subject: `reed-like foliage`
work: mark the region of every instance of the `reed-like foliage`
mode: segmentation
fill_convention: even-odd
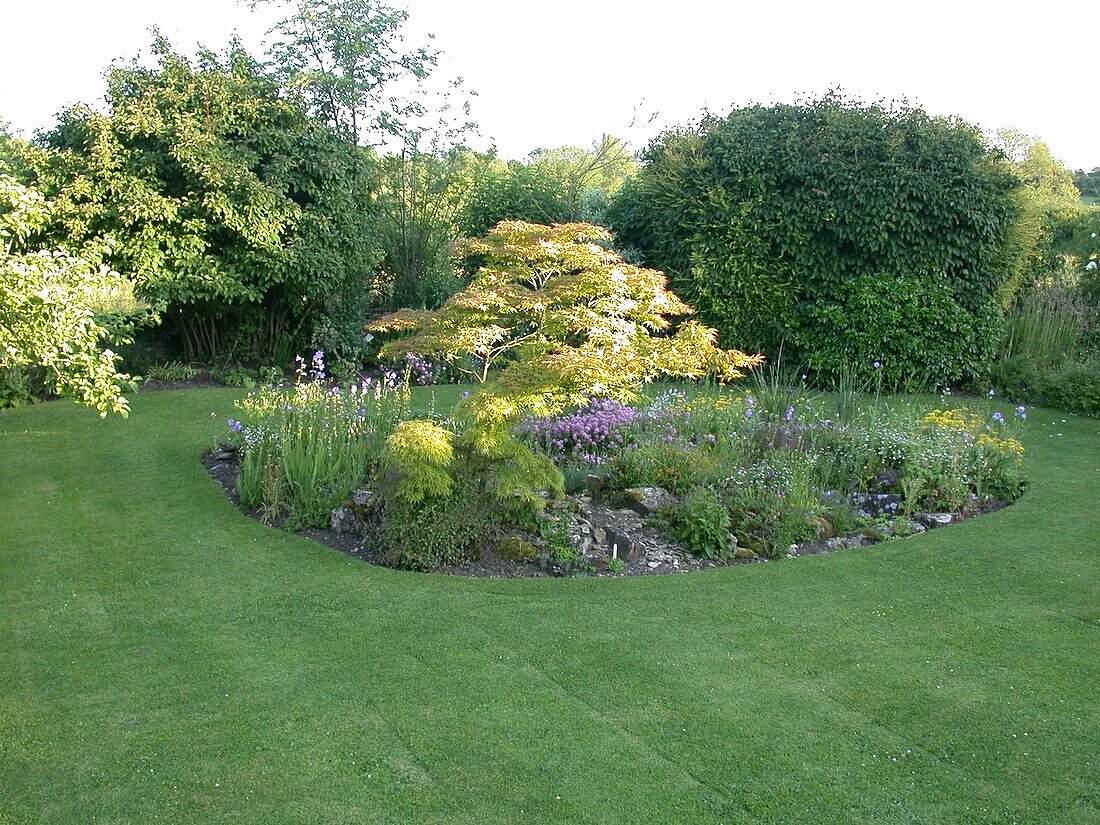
[[[1078,343],[1084,328],[1086,312],[1079,291],[1074,285],[1055,281],[1024,292],[1006,315],[1006,339],[1002,355],[1006,358],[1023,356],[1039,364],[1047,364],[1066,358],[1072,358],[1078,354]]]
[[[267,519],[286,517],[293,526],[320,526],[327,523],[331,510],[346,498],[379,463],[385,442],[398,423],[409,415],[409,389],[406,381],[365,382],[345,388],[328,386],[323,379],[323,354],[315,355],[312,371],[300,367],[298,381],[290,388],[265,386],[238,402],[242,420],[230,422],[233,438],[243,454],[236,486],[243,504],[260,508]]]

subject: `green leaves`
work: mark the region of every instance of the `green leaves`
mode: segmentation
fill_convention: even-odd
[[[167,310],[168,321],[181,335],[186,357],[213,360],[232,347],[238,356],[270,359],[307,343],[321,319],[341,316],[352,296],[366,296],[380,255],[375,242],[375,212],[370,199],[372,160],[287,99],[275,78],[237,46],[223,56],[206,51],[190,61],[158,37],[153,46],[157,67],[115,67],[108,76],[108,116],[78,106],[65,112],[42,146],[21,145],[15,150],[27,176],[56,203],[50,224],[39,231],[44,242],[76,251],[110,239],[110,264],[135,282],[142,298]]]
[[[857,104],[833,94],[811,103],[735,109],[724,119],[706,118],[693,127],[667,132],[646,150],[639,175],[620,192],[611,210],[618,243],[642,249],[648,263],[667,270],[672,284],[699,310],[704,320],[719,327],[723,344],[776,352],[784,339],[797,338],[802,348],[795,358],[813,359],[818,342],[810,335],[799,335],[803,306],[836,301],[846,285],[864,276],[884,273],[904,277],[942,273],[948,290],[969,318],[969,331],[986,331],[980,316],[1009,278],[1003,246],[1017,208],[1011,196],[1018,184],[1011,172],[988,153],[979,130],[954,120],[930,117],[919,110]],[[949,371],[959,374],[974,366],[959,360]]]
[[[44,367],[50,389],[98,410],[103,417],[112,412],[127,416],[130,407],[122,392],[130,383],[130,377],[118,371],[116,354],[102,346],[112,333],[96,316],[105,294],[125,292],[127,285],[119,274],[102,265],[100,261],[56,250],[27,247],[26,240],[42,225],[54,207],[41,193],[21,185],[0,166],[0,369],[7,371],[30,367]]]
[[[675,323],[694,311],[669,290],[663,273],[632,266],[606,247],[611,235],[601,227],[580,223],[547,226],[516,221],[499,223],[486,237],[470,241],[464,250],[484,262],[468,287],[431,312],[398,312],[378,321],[371,330],[401,335],[383,345],[382,356],[395,357],[405,353],[440,354],[481,382],[481,387],[456,411],[468,425],[462,440],[468,459],[484,463],[500,499],[536,506],[535,489],[562,490],[559,472],[512,437],[510,427],[523,415],[549,416],[590,396],[630,399],[640,384],[661,376],[697,378],[712,374],[725,381],[740,376],[740,369],[758,364],[758,358],[718,348],[715,331],[693,321]]]

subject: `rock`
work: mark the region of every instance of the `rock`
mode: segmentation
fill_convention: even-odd
[[[358,507],[363,508],[367,507],[373,500],[375,496],[374,491],[366,489],[359,489],[352,492],[350,499],[353,504]]]
[[[340,505],[331,512],[330,526],[333,531],[340,534],[355,535],[362,535],[366,529],[366,524],[354,507],[346,505]]]
[[[734,558],[743,559],[757,559],[758,557],[757,553],[747,547],[738,546],[734,549],[733,554]]]
[[[929,529],[937,527],[950,525],[954,519],[953,513],[923,513],[918,516],[919,523]]]
[[[607,545],[607,531],[600,527],[593,527],[593,539],[596,544],[601,545]]]
[[[593,496],[597,496],[602,492],[605,487],[605,478],[594,474],[590,474],[585,477],[584,483],[587,493]]]
[[[640,487],[638,488],[629,488],[623,491],[623,497],[630,508],[644,517],[651,517],[660,511],[672,508],[679,504],[679,500],[668,491],[658,487]]]
[[[570,530],[569,533],[570,544],[580,556],[586,556],[590,554],[593,544],[591,537],[582,531]]]
[[[886,493],[896,489],[901,479],[902,474],[896,470],[886,470],[875,475],[870,481],[869,488],[878,493]]]
[[[332,530],[340,534],[355,535],[364,535],[367,529],[368,511],[375,498],[374,491],[366,489],[359,489],[352,492],[348,500],[333,510],[330,517],[330,526]]]
[[[643,531],[644,525],[638,514],[631,510],[615,510],[607,512],[607,523],[605,527],[607,538],[607,543],[617,557],[629,561],[633,561],[637,559],[640,549],[635,537]]]
[[[651,569],[654,569],[660,566],[661,562],[657,560],[654,560],[647,562],[647,566]]]
[[[234,461],[237,457],[237,450],[234,448],[223,448],[225,449],[220,449],[214,453],[213,458],[218,461]]]
[[[860,517],[870,519],[882,516],[892,516],[897,514],[901,506],[902,498],[900,494],[892,493],[877,493],[861,494],[857,493],[852,496],[852,503],[858,510]]]

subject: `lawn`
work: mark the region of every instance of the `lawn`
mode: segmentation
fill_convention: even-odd
[[[1036,409],[1028,432],[1033,488],[1012,508],[923,536],[794,561],[739,566],[686,576],[477,581],[378,569],[296,536],[278,533],[236,511],[199,465],[198,453],[224,431],[234,392],[195,390],[137,395],[131,420],[102,420],[70,403],[51,403],[0,414],[0,823],[175,822],[652,822],[1083,823],[1100,821],[1097,762],[1100,752],[1100,422]]]

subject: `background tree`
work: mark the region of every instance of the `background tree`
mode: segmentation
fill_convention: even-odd
[[[334,356],[355,353],[362,321],[361,306],[369,295],[381,255],[375,236],[376,216],[371,200],[372,168],[368,157],[281,95],[279,83],[236,45],[223,57],[204,50],[193,63],[159,37],[152,46],[158,65],[114,68],[109,72],[106,116],[81,106],[62,113],[59,126],[20,158],[31,181],[57,202],[52,221],[42,231],[43,238],[75,250],[103,238],[110,240],[109,264],[135,282],[140,298],[164,309],[168,335],[177,336],[187,359],[253,358],[286,363],[295,350],[307,345],[324,346]]]
[[[1086,197],[1092,199],[1100,199],[1100,167],[1095,167],[1090,173],[1080,169],[1074,173],[1074,183],[1082,197]]]
[[[605,134],[588,149],[567,146],[533,151],[524,162],[495,160],[487,169],[472,193],[464,210],[462,222],[468,236],[479,236],[502,220],[521,220],[538,223],[564,223],[581,221],[603,224],[608,200],[635,170],[636,165],[625,143],[617,138]]]
[[[405,94],[393,90],[405,79],[422,80],[436,67],[438,52],[426,46],[405,50],[402,29],[409,13],[372,0],[295,0],[291,14],[277,24],[269,34],[274,40],[268,53],[286,88],[295,90],[313,113],[326,121],[351,142],[380,145],[393,135],[405,133],[409,121],[426,113],[422,105]],[[256,0],[251,6],[270,5],[274,0]]]
[[[1072,223],[1082,212],[1082,203],[1071,172],[1052,156],[1047,145],[1017,130],[1007,129],[996,132],[993,144],[1003,151],[1020,183],[1013,195],[1018,214],[1010,228],[1006,246],[1006,263],[1009,274],[1002,292],[1002,303],[1007,307],[1013,302],[1021,289],[1029,289],[1063,270],[1062,250],[1056,238],[1064,234],[1063,228]]]

